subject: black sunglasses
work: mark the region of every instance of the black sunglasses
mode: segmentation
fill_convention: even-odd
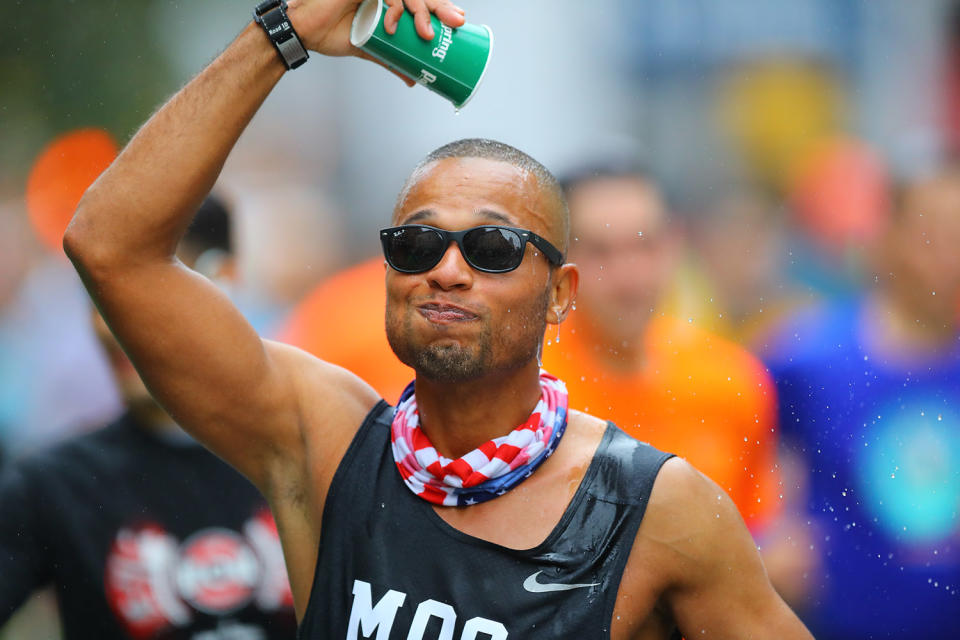
[[[449,231],[425,225],[413,224],[381,229],[380,238],[387,263],[395,270],[405,273],[417,273],[430,270],[440,262],[451,242],[456,242],[465,261],[475,270],[491,273],[502,273],[514,270],[522,263],[525,251],[525,246],[528,241],[542,252],[549,262],[559,267],[564,262],[562,253],[547,240],[528,230],[502,226],[480,226],[458,231]]]

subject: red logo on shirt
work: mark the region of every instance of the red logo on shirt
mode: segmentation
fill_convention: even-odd
[[[242,608],[251,600],[261,574],[260,564],[250,547],[237,533],[224,529],[206,529],[195,534],[181,545],[175,577],[179,594],[196,609],[210,614],[223,614]]]
[[[292,607],[292,598],[275,525],[268,511],[262,511],[243,524],[243,535],[225,528],[207,528],[194,533],[181,544],[161,527],[153,524],[120,530],[107,557],[105,572],[105,584],[107,599],[118,618],[132,637],[139,639],[154,638],[165,629],[188,627],[197,611],[213,615],[225,615],[243,608],[254,602],[263,612]]]

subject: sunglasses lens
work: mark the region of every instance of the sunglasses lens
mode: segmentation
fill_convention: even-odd
[[[392,231],[386,241],[387,257],[391,265],[399,271],[414,272],[424,271],[433,267],[441,258],[445,249],[443,238],[434,230],[422,227],[406,227]]]
[[[523,258],[525,242],[517,233],[511,230],[499,227],[481,227],[469,231],[464,237],[462,243],[465,257],[469,263],[478,269],[486,271],[500,272],[512,270],[519,266]]]

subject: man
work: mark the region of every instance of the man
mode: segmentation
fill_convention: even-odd
[[[755,538],[761,542],[766,568],[775,586],[791,603],[802,600],[805,544],[797,544],[799,531],[784,531],[788,522],[779,518],[783,492],[777,460],[776,401],[773,383],[762,364],[745,349],[686,320],[661,313],[682,249],[680,236],[668,217],[667,206],[657,184],[639,168],[627,162],[588,165],[563,180],[570,211],[573,238],[569,259],[578,266],[582,281],[578,291],[577,307],[558,334],[558,341],[549,340],[544,351],[544,367],[566,381],[574,408],[604,415],[635,438],[680,455],[722,487],[734,501]]]
[[[246,480],[184,433],[154,401],[100,317],[94,311],[93,320],[127,411],[112,424],[16,462],[0,478],[0,626],[34,590],[52,584],[56,590],[65,638],[261,638],[289,638],[295,632],[295,617],[275,525],[261,496]],[[177,253],[186,264],[211,267],[210,273],[229,271],[230,229],[228,214],[220,201],[212,197],[205,200]]]
[[[291,347],[261,340],[216,289],[172,259],[172,248],[190,208],[208,189],[247,122],[285,72],[285,66],[258,25],[253,24],[148,122],[84,198],[63,242],[106,318],[155,395],[185,427],[251,479],[270,501],[281,537],[303,638],[422,638],[429,627],[444,638],[668,637],[676,628],[691,636],[809,638],[804,628],[772,590],[737,510],[717,487],[684,463],[631,440],[596,417],[566,411],[563,385],[538,370],[537,355],[546,323],[559,324],[572,303],[577,283],[576,266],[562,263],[567,233],[563,196],[540,163],[505,145],[484,141],[457,142],[435,152],[415,170],[399,196],[391,227],[380,232],[388,262],[386,332],[400,359],[416,370],[416,382],[393,411],[359,378]],[[330,55],[357,54],[347,39],[356,1],[305,0],[290,7],[289,20],[308,49]],[[451,28],[463,24],[463,13],[445,1],[409,1],[419,36],[431,39],[430,11]],[[391,33],[405,8],[397,1],[385,15]]]
[[[957,516],[960,493],[960,354],[958,347],[958,301],[960,297],[960,261],[956,249],[960,239],[960,169],[955,165],[942,168],[907,185],[886,229],[871,248],[871,286],[861,295],[807,310],[784,325],[770,343],[767,359],[778,385],[785,444],[805,461],[808,496],[800,514],[818,531],[816,549],[824,564],[816,581],[809,620],[819,639],[884,637],[892,640],[955,635],[960,626],[957,586],[960,575],[960,521]]]
[[[593,167],[563,181],[570,206],[573,238],[569,258],[578,265],[583,282],[578,291],[577,308],[559,333],[560,340],[544,349],[544,367],[561,372],[580,409],[602,413],[634,436],[683,456],[728,491],[750,527],[762,528],[777,512],[778,476],[776,471],[775,398],[770,380],[761,363],[739,346],[701,329],[686,319],[675,319],[661,311],[683,247],[656,184],[636,168],[625,166]]]

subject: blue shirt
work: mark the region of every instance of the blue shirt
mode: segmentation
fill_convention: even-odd
[[[769,365],[777,384],[780,401],[780,420],[784,441],[807,459],[809,500],[805,506],[823,562],[824,573],[814,586],[814,608],[807,621],[818,639],[957,637],[960,632],[960,425],[960,342],[956,341],[925,360],[904,364],[870,352],[864,300],[854,300],[799,315],[770,345]]]

